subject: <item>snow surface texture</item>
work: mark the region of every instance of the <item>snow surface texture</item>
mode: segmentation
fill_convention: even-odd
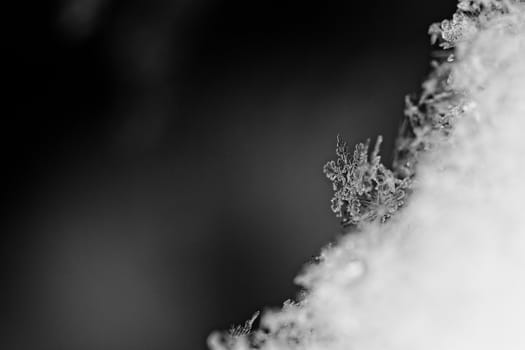
[[[265,311],[260,321],[259,329],[252,331],[252,320],[226,334],[213,333],[207,341],[213,350],[271,349],[442,350],[525,350],[525,216],[522,211],[525,205],[525,6],[524,1],[460,1],[454,19],[431,26],[430,35],[453,54],[435,70],[447,70],[446,84],[454,93],[454,98],[446,100],[448,127],[435,128],[424,135],[425,147],[414,149],[414,135],[408,139],[401,134],[397,147],[406,148],[398,162],[417,161],[403,176],[410,179],[410,193],[402,208],[386,220],[363,221],[354,226],[354,232],[343,237],[335,244],[324,249],[317,262],[307,267],[295,281],[306,290],[296,301],[287,301],[281,310]],[[422,88],[433,90],[442,74],[433,74]]]

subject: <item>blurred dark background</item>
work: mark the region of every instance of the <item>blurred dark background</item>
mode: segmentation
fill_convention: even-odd
[[[331,186],[322,174],[322,164],[334,157],[335,137],[340,132],[351,144],[384,134],[383,156],[388,160],[402,112],[404,95],[417,90],[428,69],[431,50],[426,32],[429,24],[450,16],[455,7],[455,0],[347,2],[171,0],[65,0],[61,1],[12,2],[4,8],[4,68],[5,104],[1,125],[2,195],[2,219],[3,299],[0,349],[124,350],[205,349],[205,340],[210,331],[242,323],[256,310],[278,305],[298,292],[292,281],[303,264],[340,233],[338,222],[329,209]]]

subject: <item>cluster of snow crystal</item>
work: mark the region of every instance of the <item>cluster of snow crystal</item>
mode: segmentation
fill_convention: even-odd
[[[431,36],[452,54],[445,62],[437,63],[419,98],[410,98],[407,103],[406,120],[401,129],[396,160],[391,171],[383,170],[387,177],[410,182],[410,193],[404,206],[387,220],[364,220],[335,244],[324,249],[316,262],[306,268],[295,281],[305,289],[296,301],[287,301],[282,309],[263,312],[258,329],[250,331],[253,318],[238,332],[212,334],[207,341],[213,350],[285,349],[326,350],[521,350],[525,348],[525,217],[522,213],[525,201],[525,2],[517,0],[460,0],[454,19],[431,27]],[[348,156],[343,143],[339,140],[338,162],[330,163],[325,171],[330,178],[354,189],[355,198],[348,195],[345,200],[362,200],[364,194],[379,198],[370,170],[379,166],[376,150],[369,159],[367,146],[358,146],[353,157]]]

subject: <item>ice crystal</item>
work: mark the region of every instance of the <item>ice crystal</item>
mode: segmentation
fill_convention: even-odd
[[[250,333],[254,322],[259,315],[261,313],[258,311],[254,313],[254,315],[248,320],[247,320],[243,326],[239,326],[233,327],[233,326],[230,328],[229,335],[234,338],[246,335]]]
[[[510,13],[519,4],[525,2],[521,0],[459,0],[458,9],[451,19],[432,24],[429,29],[432,44],[438,43],[443,50],[445,60],[432,62],[433,70],[422,86],[422,93],[418,96],[407,96],[406,100],[405,115],[396,142],[394,156],[393,169],[396,176],[403,178],[413,178],[418,160],[422,152],[430,150],[436,142],[440,143],[447,139],[455,124],[470,106],[462,91],[454,87],[454,78],[451,72],[455,59],[455,53],[450,53],[450,49],[456,48],[463,41],[472,39],[480,29],[484,29],[496,17]]]
[[[227,334],[221,334],[217,332],[212,333],[208,341],[209,345],[214,349],[219,350],[228,350],[248,348],[252,349],[269,348],[280,348],[295,349],[306,343],[312,337],[313,333],[312,327],[307,326],[308,320],[302,309],[304,306],[301,302],[297,302],[290,300],[286,300],[280,312],[266,312],[266,317],[262,319],[259,329],[251,331],[254,320],[258,317],[258,312],[241,327],[232,328]]]
[[[384,222],[402,205],[408,185],[407,179],[398,179],[392,171],[382,164],[379,150],[382,140],[381,135],[377,140],[374,148],[369,158],[369,148],[370,140],[356,145],[352,156],[348,150],[347,144],[338,135],[336,152],[337,160],[328,162],[324,167],[324,173],[333,185],[334,195],[332,199],[331,209],[341,220],[343,225],[356,225],[361,222],[378,220]]]
[[[447,49],[456,47],[458,43],[469,39],[477,32],[480,27],[484,27],[494,17],[509,13],[513,8],[524,0],[460,0],[457,6],[458,9],[451,20],[444,20],[439,23],[435,23],[430,26],[429,31],[432,43],[438,42],[442,48]]]
[[[222,347],[226,349],[234,348],[235,344],[244,343],[248,344],[249,340],[253,344],[255,341],[255,334],[257,333],[252,333],[252,328],[255,321],[259,316],[261,312],[257,311],[253,315],[250,319],[245,322],[243,326],[232,326],[227,333],[223,334],[215,334],[214,339],[211,340],[212,346],[217,347],[217,348]]]
[[[451,87],[451,58],[442,63],[434,62],[434,70],[422,86],[422,93],[418,96],[407,96],[405,102],[405,118],[402,123],[396,142],[394,157],[393,168],[396,175],[402,178],[413,178],[418,160],[422,152],[432,149],[434,143],[441,142],[448,137],[454,125],[464,112],[466,102],[462,94]]]

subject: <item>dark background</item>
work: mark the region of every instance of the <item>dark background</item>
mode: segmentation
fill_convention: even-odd
[[[352,144],[383,133],[385,158],[389,160],[396,131],[402,116],[404,95],[417,90],[428,69],[431,50],[426,32],[429,24],[450,16],[456,6],[454,0],[350,2],[167,0],[68,0],[12,3],[4,9],[4,86],[6,90],[1,126],[2,192],[2,218],[3,300],[0,349],[124,350],[145,349],[205,349],[205,340],[210,331],[244,322],[255,310],[278,305],[298,291],[292,282],[302,265],[339,234],[338,222],[328,208],[332,189],[322,173],[322,165],[333,157],[336,134],[341,133]]]

